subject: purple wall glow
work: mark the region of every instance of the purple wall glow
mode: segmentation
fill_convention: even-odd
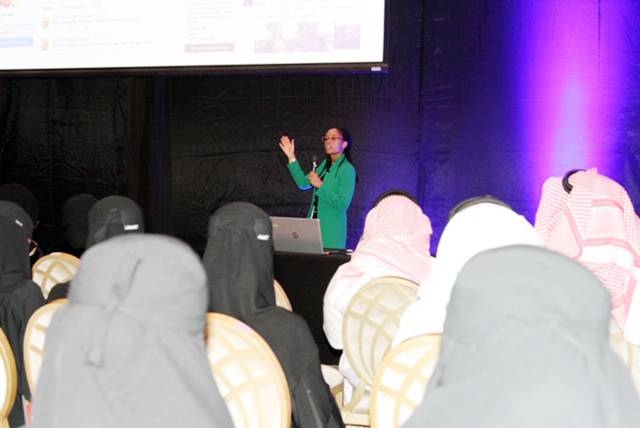
[[[632,0],[550,0],[540,1],[522,0],[513,12],[519,18],[514,35],[518,49],[516,71],[520,75],[514,80],[518,94],[523,163],[531,165],[527,190],[539,197],[541,185],[548,176],[562,176],[568,169],[597,167],[600,172],[619,181],[620,162],[619,147],[624,138],[620,115],[625,102],[625,77],[628,67],[628,56],[624,50],[628,29],[624,26]]]

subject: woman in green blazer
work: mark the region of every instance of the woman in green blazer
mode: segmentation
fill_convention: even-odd
[[[350,160],[351,137],[348,131],[342,128],[330,128],[322,139],[326,158],[318,166],[314,160],[312,171],[306,176],[295,156],[295,140],[285,135],[281,137],[279,145],[289,161],[288,168],[299,189],[304,190],[313,189],[311,205],[308,212],[308,218],[319,218],[324,247],[334,249],[346,249],[347,227],[347,210],[350,204],[354,193],[356,180],[356,171]]]

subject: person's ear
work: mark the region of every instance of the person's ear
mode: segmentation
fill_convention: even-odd
[[[342,143],[342,149],[343,151],[347,148],[349,143],[347,142],[349,141],[343,140]]]

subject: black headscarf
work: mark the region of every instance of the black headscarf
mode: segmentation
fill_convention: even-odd
[[[88,223],[86,239],[86,249],[109,238],[128,233],[144,233],[144,222],[141,208],[132,200],[126,197],[120,196],[108,196],[91,205],[88,214]],[[48,302],[61,298],[67,297],[71,282],[56,284],[51,290],[47,299]],[[83,205],[88,204],[89,198],[83,197],[84,200]]]
[[[35,283],[30,280],[31,272],[28,250],[27,236],[21,228],[17,226],[15,222],[0,216],[0,326],[6,334],[14,355],[18,374],[18,398],[21,394],[30,397],[23,364],[23,339],[27,323],[31,314],[45,302],[40,289]],[[17,399],[9,417],[11,426],[20,425],[24,423],[21,400]]]
[[[0,200],[12,201],[24,209],[30,217],[33,224],[37,224],[39,220],[40,206],[38,201],[34,194],[26,187],[18,183],[9,183],[0,185]]]
[[[3,294],[12,292],[23,282],[31,278],[31,268],[28,253],[28,243],[26,234],[13,222],[3,217],[0,217],[0,293]]]
[[[209,285],[209,311],[223,313],[241,320],[258,332],[272,348],[283,368],[291,391],[294,422],[295,426],[310,427],[342,426],[339,410],[321,374],[317,347],[307,324],[300,316],[276,306],[273,282],[273,249],[271,220],[266,213],[251,203],[235,202],[218,209],[210,219],[208,243],[203,257]]]
[[[95,203],[89,211],[88,222],[88,233],[86,245],[87,249],[96,243],[104,241],[108,238],[126,233],[144,232],[144,222],[142,210],[133,200],[123,196],[110,196],[102,199]]]
[[[14,202],[2,200],[0,200],[0,216],[9,221],[14,223],[17,227],[21,228],[28,239],[32,238],[33,232],[33,223],[30,216],[28,214],[23,208]]]

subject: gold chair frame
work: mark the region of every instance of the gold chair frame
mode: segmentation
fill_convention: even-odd
[[[621,359],[628,368],[630,375],[639,394],[640,394],[640,351],[639,347],[627,342],[624,337],[624,333],[618,326],[613,317],[610,321],[609,342],[612,349]]]
[[[400,323],[400,318],[408,306],[417,299],[418,284],[401,277],[386,276],[371,280],[354,295],[347,306],[343,319],[343,338],[344,352],[352,368],[358,376],[360,383],[353,393],[351,400],[347,403],[343,403],[341,410],[345,424],[352,425],[369,426],[369,394],[374,381],[377,368],[390,348]]]
[[[234,318],[220,313],[207,313],[207,353],[214,378],[226,403],[236,428],[290,428],[292,419],[291,398],[285,374],[277,358],[269,346],[260,335],[249,326]]]
[[[438,360],[440,350],[441,334],[430,334],[413,337],[407,340],[390,350],[378,368],[371,392],[370,417],[372,428],[393,428],[400,427],[408,418],[422,400],[427,386]]]
[[[0,328],[0,358],[2,362],[2,374],[5,379],[3,395],[4,399],[1,404],[0,411],[0,428],[9,428],[8,417],[14,404],[16,398],[18,382],[17,373],[17,368],[11,346],[3,330]]]
[[[45,299],[47,298],[52,288],[57,284],[69,281],[74,277],[78,269],[81,260],[71,254],[60,252],[55,252],[46,255],[37,260],[32,267],[32,278],[40,287]]]
[[[45,350],[45,343],[47,331],[55,312],[60,308],[68,303],[68,299],[64,299],[58,299],[44,305],[35,311],[30,317],[26,327],[23,345],[24,362],[27,381],[32,396],[34,396]]]
[[[276,301],[276,305],[285,309],[292,311],[292,306],[288,297],[285,291],[282,287],[280,283],[274,278],[274,289]]]

